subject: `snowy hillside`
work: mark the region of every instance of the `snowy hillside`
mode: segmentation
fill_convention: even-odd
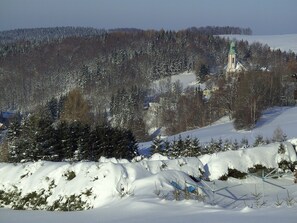
[[[246,131],[242,130],[238,131],[234,129],[233,122],[226,116],[209,126],[189,131],[183,132],[179,134],[167,137],[167,141],[177,140],[180,136],[184,139],[188,136],[194,138],[198,138],[201,143],[204,144],[210,143],[212,139],[217,140],[221,139],[224,141],[227,139],[232,141],[236,140],[239,142],[243,139],[247,139],[250,145],[252,145],[257,137],[257,136],[261,136],[265,139],[272,139],[274,132],[279,127],[287,137],[289,139],[297,137],[297,107],[276,107],[265,110],[256,125],[254,129],[250,131]],[[151,142],[139,143],[140,149],[141,154],[148,154],[148,150],[151,145]]]
[[[244,40],[248,41],[250,43],[259,42],[263,44],[266,44],[273,49],[279,49],[283,51],[290,51],[290,50],[296,53],[297,53],[297,34],[288,34],[286,35],[220,35],[223,37],[230,38],[228,39]]]
[[[188,136],[198,138],[202,144],[208,144],[212,139],[235,140],[239,142],[244,138],[252,145],[258,135],[271,139],[276,129],[281,129],[289,139],[282,144],[274,143],[253,148],[242,148],[235,150],[203,155],[195,158],[183,157],[172,159],[156,154],[149,158],[137,157],[132,161],[101,158],[98,162],[78,162],[74,163],[64,162],[57,163],[41,161],[30,163],[9,164],[0,162],[0,211],[0,223],[33,223],[42,222],[49,223],[70,222],[74,223],[117,222],[128,223],[135,222],[139,223],[148,222],[169,222],[173,223],[184,222],[249,222],[274,223],[282,221],[288,223],[296,223],[297,188],[290,168],[297,160],[296,152],[297,140],[297,107],[275,107],[264,111],[260,119],[252,131],[236,131],[231,120],[225,117],[209,126],[168,137],[168,141],[172,141],[180,136],[184,139]],[[194,74],[189,73],[172,76],[172,82],[179,80],[184,87],[196,84]],[[140,153],[148,154],[151,142],[140,143]],[[12,210],[10,209],[28,209],[28,211]],[[36,209],[40,211],[30,211]],[[85,211],[76,211],[89,209]]]
[[[183,88],[184,89],[191,86],[198,86],[198,84],[196,80],[196,74],[193,72],[186,72],[179,74],[170,76],[170,77],[161,79],[153,82],[152,87],[156,92],[158,92],[162,90],[160,86],[161,85],[167,82],[169,78],[171,83],[173,83],[179,81]]]
[[[203,142],[208,142],[212,138],[223,138],[239,139],[243,137],[252,140],[258,134],[271,138],[274,130],[278,127],[284,131],[290,140],[284,143],[283,151],[280,152],[280,144],[276,143],[254,148],[244,148],[234,151],[221,152],[196,158],[186,158],[172,159],[156,154],[150,158],[137,158],[131,162],[124,160],[106,159],[102,158],[99,162],[58,163],[41,161],[32,163],[8,164],[0,163],[0,190],[1,206],[6,208],[0,209],[0,223],[67,222],[81,223],[86,222],[120,222],[126,223],[137,222],[196,222],[198,218],[206,222],[242,222],[279,222],[280,218],[285,222],[296,222],[297,184],[294,184],[294,177],[287,166],[297,161],[296,152],[293,146],[297,146],[297,107],[287,107],[285,108],[274,108],[266,110],[253,131],[235,131],[230,120],[225,118],[210,126],[188,132],[182,133],[182,138],[188,135],[197,137]],[[77,212],[16,211],[9,208],[22,209],[63,210],[61,211],[92,209],[87,211]],[[146,151],[150,143],[142,143],[142,151]],[[275,178],[270,177],[272,173],[279,176]],[[168,139],[172,139],[179,136],[173,136]],[[263,179],[260,174],[265,174]]]

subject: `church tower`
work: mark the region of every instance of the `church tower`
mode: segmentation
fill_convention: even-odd
[[[228,60],[227,69],[226,68],[227,73],[232,73],[236,72],[236,67],[237,63],[236,58],[236,54],[235,43],[233,42],[231,42],[228,56]]]

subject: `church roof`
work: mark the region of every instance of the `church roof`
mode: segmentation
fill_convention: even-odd
[[[236,54],[235,44],[236,43],[232,41],[230,45],[229,54],[234,55]]]

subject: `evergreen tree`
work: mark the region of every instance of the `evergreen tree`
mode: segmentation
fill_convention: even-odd
[[[201,151],[201,147],[199,139],[195,138],[191,141],[190,149],[191,148],[190,156],[192,157],[196,157],[201,155],[202,154]]]
[[[151,153],[152,155],[156,153],[162,154],[163,153],[164,141],[162,140],[160,136],[158,136],[154,138],[151,146]]]
[[[239,144],[237,140],[238,139],[235,139],[232,145],[232,150],[238,150],[239,148]]]
[[[8,160],[11,162],[16,162],[20,161],[20,156],[21,150],[20,152],[17,146],[18,142],[18,138],[20,137],[21,133],[21,125],[19,120],[15,117],[12,119],[7,131],[7,135],[8,153]]]
[[[255,141],[253,145],[253,147],[257,147],[265,144],[265,143],[264,139],[262,135],[257,135]]]
[[[181,153],[181,155],[187,157],[192,156],[191,145],[191,141],[192,141],[188,135],[184,141],[183,150]]]
[[[19,138],[19,140],[18,147],[21,152],[21,156],[20,158],[24,161],[35,161],[37,158],[37,156],[40,152],[36,146],[36,133],[38,125],[38,120],[39,122],[37,115],[31,114],[23,121],[22,126],[22,134]]]
[[[211,141],[208,146],[208,152],[211,153],[218,153],[216,152],[222,151],[223,145],[222,139],[219,139],[219,141],[217,141],[212,138]]]
[[[114,149],[112,155],[113,157],[118,158],[123,158],[131,160],[133,158],[138,155],[138,149],[137,151],[138,145],[137,147],[137,142],[133,134],[130,130],[122,130],[116,129],[114,130],[117,137],[113,138],[113,145]]]
[[[206,77],[209,73],[209,69],[208,66],[204,65],[206,64],[201,64],[200,67],[198,75],[199,76],[199,80],[202,82],[204,82]]]
[[[181,135],[179,135],[179,137],[178,141],[175,141],[174,139],[172,147],[172,151],[171,155],[176,158],[176,157],[180,157],[181,156],[184,149],[184,143],[181,137]]]
[[[77,143],[77,149],[75,152],[74,160],[79,161],[88,159],[88,155],[90,152],[91,145],[90,140],[90,126],[85,124],[86,125],[82,125],[80,129],[81,129]]]
[[[50,116],[47,116],[43,114],[44,115],[39,118],[36,128],[35,133],[36,133],[35,137],[36,145],[34,157],[34,160],[44,159],[46,158],[44,157],[49,157],[45,159],[51,159],[49,158],[54,155],[53,147],[55,138],[54,137],[54,130],[52,126],[53,121]]]
[[[56,98],[52,98],[47,104],[48,109],[51,115],[51,117],[53,120],[57,120],[59,116],[59,104],[57,99]]]
[[[171,143],[167,140],[165,141],[164,142],[164,148],[162,152],[162,155],[169,156],[170,156],[171,150]]]
[[[244,138],[242,138],[240,145],[241,143],[241,147],[246,148],[250,147],[249,146],[249,144],[248,139]]]
[[[81,129],[81,125],[79,122],[75,121],[73,122],[67,123],[67,125],[65,137],[63,140],[63,150],[64,156],[63,158],[67,160],[74,160],[74,155],[78,148],[78,142],[80,135]]]

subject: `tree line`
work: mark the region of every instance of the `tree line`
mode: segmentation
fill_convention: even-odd
[[[150,149],[150,154],[152,155],[156,153],[169,157],[173,158],[184,157],[196,157],[207,154],[212,154],[226,151],[237,150],[241,148],[256,147],[266,145],[272,143],[279,142],[281,143],[279,148],[278,153],[285,153],[285,149],[282,143],[287,140],[287,136],[279,126],[274,131],[271,138],[265,138],[261,135],[257,135],[253,143],[251,145],[247,138],[242,138],[241,141],[236,140],[231,140],[227,139],[223,140],[221,138],[217,139],[212,139],[208,142],[201,143],[199,139],[195,137],[188,136],[183,139],[180,134],[176,139],[169,141],[160,137],[156,137],[152,142]]]
[[[227,114],[239,122],[235,124],[235,128],[251,128],[255,123],[261,111],[269,106],[283,104],[281,96],[289,96],[292,87],[286,77],[293,71],[297,71],[296,54],[278,51],[273,51],[266,45],[262,45],[257,43],[249,45],[246,41],[238,41],[236,47],[239,60],[251,71],[234,80],[225,80],[221,76],[224,72],[229,46],[229,41],[213,35],[223,32],[250,32],[230,27],[210,27],[201,29],[192,28],[178,31],[152,30],[115,30],[92,35],[82,36],[71,35],[47,41],[34,42],[30,41],[15,41],[11,43],[1,44],[0,49],[0,111],[12,110],[24,113],[33,111],[38,105],[44,105],[53,99],[63,98],[72,89],[79,88],[91,106],[89,117],[95,117],[101,124],[108,120],[113,128],[130,129],[139,140],[146,140],[148,136],[147,112],[142,108],[151,101],[157,101],[161,105],[158,111],[158,127],[165,126],[169,135],[193,128],[204,126]],[[182,93],[180,83],[165,83],[164,91],[152,96],[151,82],[161,78],[165,78],[184,71],[194,71],[197,75],[197,79],[210,85],[218,84],[219,89],[208,98],[203,97],[201,89],[188,89]]]
[[[96,161],[102,156],[110,158],[112,157],[119,158],[131,159],[138,154],[137,147],[137,142],[132,132],[129,130],[112,127],[106,123],[94,123],[92,118],[88,115],[87,103],[82,97],[76,89],[68,94],[64,100],[61,110],[52,102],[34,111],[35,112],[25,116],[16,115],[11,122],[4,142],[1,147],[1,158],[9,162],[22,162],[43,160],[56,161],[79,161],[83,160]]]

